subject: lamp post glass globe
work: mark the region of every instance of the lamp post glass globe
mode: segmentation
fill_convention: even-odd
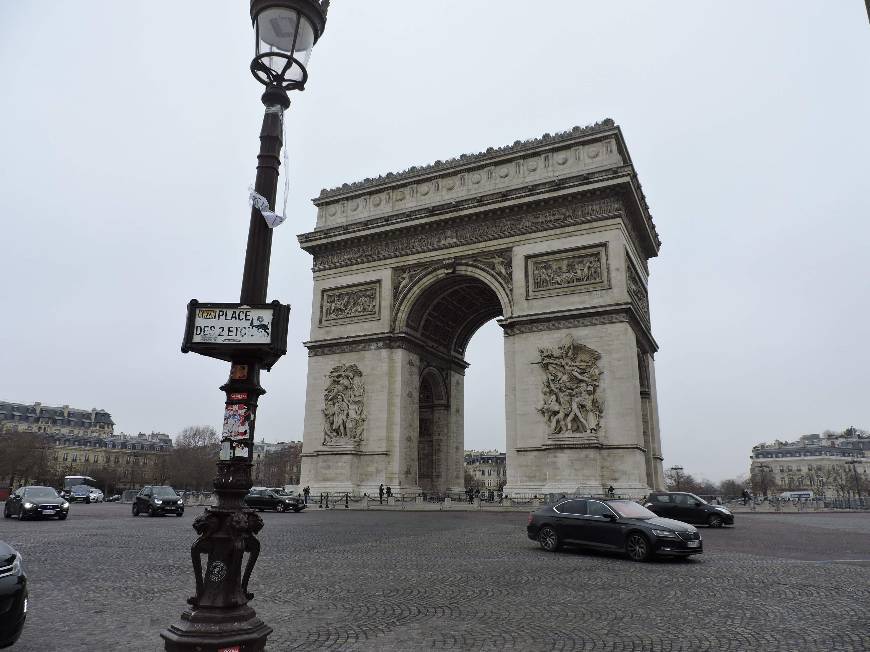
[[[324,28],[326,6],[316,0],[251,0],[251,15],[255,32],[255,56],[251,66],[252,73],[263,85],[280,87],[285,90],[303,89],[308,77],[307,68],[312,50]]]

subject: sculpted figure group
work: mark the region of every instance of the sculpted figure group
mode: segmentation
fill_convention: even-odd
[[[332,446],[355,444],[362,441],[366,417],[364,401],[365,389],[361,370],[355,365],[337,365],[329,373],[329,384],[324,392],[324,436],[323,445]]]
[[[587,434],[596,436],[600,429],[604,406],[599,394],[601,371],[597,364],[600,354],[579,343],[569,336],[561,346],[539,349],[541,366],[545,376],[542,386],[543,401],[539,411],[547,422],[549,432],[553,435]]]

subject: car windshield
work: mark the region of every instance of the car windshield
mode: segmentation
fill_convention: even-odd
[[[646,519],[655,518],[656,514],[639,504],[632,501],[611,501],[606,503],[622,517],[627,518],[635,518]]]
[[[56,499],[58,496],[55,490],[49,487],[33,487],[35,488],[30,488],[25,491],[25,497],[31,499]]]
[[[698,501],[702,504],[708,504],[707,501],[693,494],[689,494],[690,497]]]
[[[153,487],[153,495],[157,497],[177,497],[176,492],[170,487]]]

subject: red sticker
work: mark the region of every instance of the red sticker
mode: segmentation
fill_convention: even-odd
[[[248,394],[246,393],[232,393],[230,394],[229,395],[229,400],[247,400],[248,398]]]

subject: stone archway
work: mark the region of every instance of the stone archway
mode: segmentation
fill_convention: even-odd
[[[465,349],[474,331],[496,317],[504,332],[508,493],[577,492],[602,493],[609,485],[622,494],[638,495],[663,486],[653,359],[657,346],[651,335],[647,293],[648,259],[656,255],[660,244],[619,128],[608,120],[601,124],[323,192],[317,200],[317,229],[299,237],[302,247],[314,256],[314,292],[301,482],[316,491],[371,493],[382,483],[398,491],[463,491]]]

